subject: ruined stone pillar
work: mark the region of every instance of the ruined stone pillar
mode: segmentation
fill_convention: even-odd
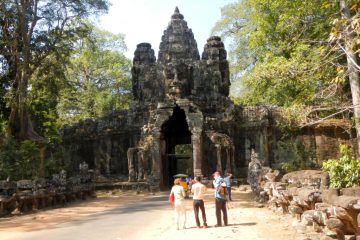
[[[109,140],[108,137],[105,141],[106,145],[106,173],[107,174],[109,175],[110,173],[111,157],[112,146],[112,142],[110,138]]]
[[[148,165],[147,167],[146,160],[147,160],[145,156],[145,149],[141,148],[139,148],[137,152],[137,162],[138,170],[137,179],[138,181],[145,180],[146,180],[148,176],[147,176],[146,172]]]
[[[231,167],[231,147],[232,146],[226,148],[226,172],[232,172]]]
[[[194,176],[202,176],[202,140],[201,131],[193,131],[191,136],[193,152],[193,170]]]
[[[231,171],[233,175],[235,170],[236,169],[235,164],[235,147],[236,146],[232,145],[231,150]]]
[[[151,175],[153,176],[154,180],[159,182],[161,185],[161,172],[162,168],[161,153],[161,146],[160,131],[157,131],[152,134],[153,138],[153,141],[151,149],[152,164]]]
[[[46,149],[45,144],[41,143],[39,144],[40,150],[40,177],[44,178],[45,176],[45,151]]]
[[[221,155],[221,145],[219,144],[215,144],[216,149],[217,153],[217,162],[216,169],[220,171],[222,170]]]
[[[270,166],[270,162],[269,149],[270,148],[268,138],[268,129],[266,128],[264,128],[263,132],[263,136],[264,140],[263,138],[264,150],[264,166]]]
[[[128,148],[127,153],[128,165],[129,173],[129,177],[128,181],[131,182],[135,182],[136,180],[135,162],[135,152],[136,148]]]

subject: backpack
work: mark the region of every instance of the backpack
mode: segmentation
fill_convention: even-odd
[[[221,181],[217,189],[217,193],[222,197],[220,198],[226,199],[227,194],[227,190],[226,183],[223,181]]]

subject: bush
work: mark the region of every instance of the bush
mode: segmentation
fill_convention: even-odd
[[[35,142],[27,140],[20,142],[19,155],[21,156],[16,160],[17,174],[23,179],[30,178],[39,177],[40,165],[40,153],[39,148]]]
[[[3,179],[9,177],[14,180],[21,179],[31,178],[39,176],[39,150],[36,143],[27,140],[22,142],[18,142],[13,139],[9,137],[10,138],[4,138],[0,146],[0,179]]]
[[[339,146],[340,150],[340,159],[330,159],[323,163],[322,167],[324,171],[329,173],[330,179],[330,186],[334,188],[340,188],[360,186],[360,158],[355,159],[353,155],[352,149],[346,145],[342,144]]]
[[[62,150],[59,138],[52,137],[47,144],[45,142],[45,153],[43,166],[41,166],[40,159],[40,145],[32,141],[26,140],[21,142],[16,140],[10,136],[6,136],[6,122],[0,120],[0,181],[9,177],[11,180],[28,179],[33,179],[37,177],[50,177],[53,173],[57,173],[62,169],[64,169],[62,158]]]
[[[15,139],[7,134],[8,123],[0,113],[0,181],[9,177],[11,180],[28,179],[33,179],[39,177],[49,177],[63,169],[68,170],[64,165],[63,160],[61,142],[61,137],[56,133],[54,125],[49,129],[41,130],[47,140],[42,143],[37,143],[29,140],[21,141]],[[44,149],[43,163],[39,162],[41,161],[40,151]],[[46,125],[49,126],[49,122],[45,122]]]

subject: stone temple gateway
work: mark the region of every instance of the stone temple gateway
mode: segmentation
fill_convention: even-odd
[[[129,180],[133,181],[151,176],[159,180],[161,185],[169,185],[173,175],[179,171],[179,160],[175,150],[176,145],[183,144],[190,144],[192,151],[188,159],[192,162],[188,175],[202,175],[216,169],[221,169],[233,172],[234,166],[234,146],[229,136],[221,131],[220,122],[226,124],[227,116],[234,108],[228,97],[230,84],[229,77],[229,65],[226,59],[226,51],[219,37],[210,37],[200,58],[195,37],[177,7],[162,38],[157,62],[154,55],[154,51],[149,43],[141,43],[137,47],[133,61],[132,75],[134,100],[133,111],[140,112],[144,107],[149,114],[144,119],[140,140],[127,151],[129,167]],[[205,168],[210,165],[210,169]]]
[[[228,171],[233,173],[238,177],[245,177],[252,149],[257,152],[264,166],[273,166],[287,157],[277,148],[278,132],[274,126],[274,110],[261,106],[244,108],[233,104],[229,97],[229,64],[227,60],[227,53],[220,38],[215,36],[209,38],[200,56],[194,36],[177,7],[163,35],[157,60],[149,43],[139,43],[134,54],[132,72],[133,100],[129,110],[117,111],[98,119],[87,119],[73,125],[67,125],[62,128],[62,133],[65,158],[65,164],[76,167],[84,161],[101,175],[111,175],[124,176],[130,181],[140,181],[151,182],[163,189],[172,185],[172,175],[178,173],[208,176],[215,170]],[[306,144],[316,149],[320,138],[311,129],[304,133]],[[189,151],[179,154],[176,150],[178,146],[187,146]],[[339,134],[331,133],[331,138],[339,139]],[[341,136],[342,140],[349,137]]]

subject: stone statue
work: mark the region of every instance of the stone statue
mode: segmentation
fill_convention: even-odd
[[[258,186],[260,181],[262,170],[262,165],[258,158],[258,154],[256,153],[254,149],[252,149],[251,152],[251,160],[249,163],[248,168],[248,172],[247,181],[250,185],[251,188],[253,192],[256,192],[258,190]]]

